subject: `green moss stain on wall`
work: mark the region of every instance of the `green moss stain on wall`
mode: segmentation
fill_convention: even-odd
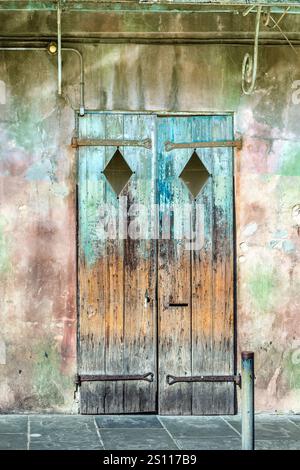
[[[248,281],[249,290],[254,307],[261,312],[268,312],[272,307],[276,301],[277,291],[279,284],[279,280],[276,272],[274,268],[258,264],[252,272],[250,273]]]
[[[72,386],[72,381],[70,377],[67,377],[61,374],[60,367],[61,355],[56,346],[52,341],[48,341],[48,342],[40,344],[35,348],[34,353],[35,364],[33,372],[33,381],[35,390],[38,396],[39,405],[42,407],[50,407],[54,405],[63,405],[65,402],[64,391],[69,390]]]
[[[288,143],[284,147],[283,151],[280,158],[280,163],[281,161],[279,172],[282,176],[300,176],[300,145],[297,145]]]
[[[300,389],[300,347],[288,352],[284,359],[283,364],[283,378],[285,382],[288,389]]]
[[[285,176],[279,178],[276,187],[276,196],[279,203],[279,207],[284,209],[288,209],[291,213],[293,207],[300,202],[300,176]]]
[[[38,127],[38,119],[34,118],[32,111],[29,106],[23,105],[16,102],[16,106],[17,112],[14,120],[9,127],[8,131],[10,139],[14,141],[16,146],[30,152],[36,143],[40,143],[42,138],[41,132]]]
[[[33,101],[28,94],[24,94],[23,99],[11,98],[11,111],[12,119],[6,131],[6,135],[9,142],[9,148],[12,153],[12,158],[16,153],[18,157],[17,165],[21,168],[26,180],[31,181],[47,181],[51,183],[57,182],[57,178],[56,174],[57,170],[59,155],[58,145],[60,108],[53,102],[53,108],[45,111],[42,107],[42,102]],[[11,160],[7,151],[4,153],[5,159]]]

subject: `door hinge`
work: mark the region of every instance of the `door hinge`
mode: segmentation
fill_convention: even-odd
[[[150,138],[140,139],[142,140],[112,139],[79,139],[76,137],[72,137],[71,144],[72,148],[95,146],[124,147],[142,147],[148,149],[152,149],[152,142]]]
[[[212,148],[231,147],[235,147],[239,150],[241,150],[242,146],[242,139],[237,139],[239,140],[221,141],[196,142],[183,143],[169,142],[170,141],[165,142],[165,151],[168,152],[172,151],[174,149],[180,149],[189,148],[193,149],[200,148]]]
[[[235,385],[241,386],[241,378],[240,374],[236,374],[238,375],[217,375],[213,376],[213,375],[190,376],[178,376],[168,375],[166,376],[166,380],[168,385],[172,385],[176,383],[191,382],[211,382],[215,383],[220,382],[231,382],[237,384]]]
[[[83,382],[87,382],[110,381],[145,381],[150,382],[150,383],[154,381],[154,373],[150,372],[147,372],[149,373],[138,375],[96,375],[92,374],[76,375],[75,382],[76,386],[81,386],[82,381]]]

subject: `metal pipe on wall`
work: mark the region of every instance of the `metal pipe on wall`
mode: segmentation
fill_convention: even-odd
[[[79,113],[82,117],[85,113],[85,102],[84,95],[85,97],[84,88],[84,66],[82,54],[78,50],[74,48],[62,47],[60,51],[67,51],[75,53],[79,57],[80,63],[80,100]],[[14,46],[0,46],[0,51],[44,51],[48,52],[48,46],[42,47],[26,47],[22,46],[18,47],[18,46],[12,47]],[[61,95],[63,91],[58,89],[58,94]]]
[[[140,0],[140,3],[134,1],[122,0],[115,2],[91,0],[64,0],[64,10],[68,11],[91,12],[109,12],[113,11],[122,14],[125,12],[135,12],[172,13],[176,14],[183,12],[189,13],[196,10],[206,13],[220,13],[227,12],[234,13],[252,3],[247,0],[238,0],[230,2],[222,3],[222,0],[212,2],[186,3],[174,3],[173,5],[166,2],[161,2]],[[0,3],[0,11],[18,11],[22,10],[37,11],[56,11],[57,0],[38,0],[34,1],[26,0],[2,0]],[[284,13],[287,2],[291,7],[289,13],[296,14],[300,14],[299,3],[296,1],[277,0],[266,6],[270,6],[273,13]],[[261,2],[256,2],[255,7]]]
[[[58,95],[61,96],[62,92],[62,56],[61,35],[61,7],[60,0],[58,0],[57,9],[57,53],[58,73]]]
[[[249,37],[245,36],[240,36],[218,35],[218,37],[214,37],[210,34],[206,35],[192,34],[173,34],[175,33],[161,35],[156,33],[148,36],[134,33],[124,34],[109,34],[101,36],[79,36],[73,35],[69,37],[64,37],[64,44],[76,44],[80,45],[91,44],[95,45],[102,44],[183,44],[212,45],[227,46],[225,45],[234,46],[253,45],[253,33],[249,33]],[[0,44],[20,44],[22,46],[27,43],[29,47],[35,47],[47,44],[52,40],[52,35],[47,38],[43,37],[23,36],[0,36]],[[268,37],[260,36],[260,44],[264,46],[289,46],[286,39],[272,36]],[[288,39],[293,46],[300,46],[300,34],[294,35]],[[67,49],[67,47],[61,49]]]
[[[241,354],[241,373],[242,395],[242,450],[254,450],[255,444],[255,432],[254,423],[255,419],[254,404],[254,354],[253,352],[243,351]]]
[[[79,112],[80,116],[83,116],[85,112],[85,108],[84,91],[84,67],[83,58],[82,54],[77,50],[78,49],[65,47],[66,48],[62,48],[63,51],[67,51],[75,53],[79,58],[80,62],[80,105]]]

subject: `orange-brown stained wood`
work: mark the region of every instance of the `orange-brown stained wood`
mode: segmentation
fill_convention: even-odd
[[[160,379],[159,396],[159,409],[162,414],[191,414],[191,385],[186,383],[169,386],[166,381],[167,375],[191,375],[191,309],[190,296],[191,292],[190,273],[190,252],[184,250],[183,243],[172,241],[159,241],[159,262],[158,266],[159,274],[158,280],[159,284],[159,375]],[[169,303],[184,303],[188,306],[172,307]]]
[[[212,210],[213,206],[212,193],[212,181],[209,181],[199,198],[203,208],[203,221],[205,225],[204,244],[200,251],[192,251],[192,277],[191,281],[192,285],[192,353],[193,375],[211,375],[213,368],[213,360],[212,353],[213,345],[212,341],[213,333],[213,278],[212,255],[212,242],[211,238],[212,228]],[[193,414],[207,414],[212,408],[212,401],[213,399],[211,383],[193,383],[193,391],[192,410]]]
[[[127,195],[127,205],[128,213],[127,224],[128,236],[124,243],[124,370],[129,374],[141,374],[153,372],[154,376],[153,384],[143,381],[131,381],[125,382],[124,391],[124,411],[128,413],[133,412],[151,412],[156,411],[156,392],[157,388],[156,365],[156,324],[157,320],[156,309],[156,240],[150,240],[151,222],[148,214],[144,214],[142,209],[136,212],[135,207],[141,204],[148,210],[154,201],[155,195],[153,188],[155,158],[151,151],[142,147],[138,147],[133,149],[127,148],[123,150],[128,162],[135,172],[134,176],[130,180],[122,195]],[[147,137],[151,137],[152,123],[152,118],[130,115],[126,117],[124,129],[124,138],[138,140]]]
[[[183,248],[183,244],[175,241],[159,242],[158,286],[159,298],[159,361],[160,381],[159,411],[163,414],[218,414],[234,412],[234,388],[233,384],[178,383],[171,385],[166,384],[166,375],[185,377],[199,375],[231,375],[234,371],[233,357],[234,351],[233,308],[233,196],[232,149],[204,149],[198,154],[211,176],[195,199],[189,191],[188,186],[178,180],[179,176],[191,157],[193,150],[179,149],[166,153],[164,149],[164,141],[179,142],[187,142],[232,139],[232,116],[213,116],[195,117],[161,118],[158,131],[159,185],[159,195],[161,206],[161,219],[163,219],[164,204],[180,205],[182,221],[187,210],[182,206],[189,202],[193,207],[190,222],[202,246],[190,251]],[[188,302],[188,307],[168,308],[166,301],[168,296],[178,302]],[[181,222],[174,219],[171,225],[174,234]],[[196,209],[200,205],[202,217],[196,217]]]
[[[171,386],[167,384],[166,375],[190,376],[192,372],[191,353],[191,281],[190,260],[191,252],[185,249],[185,241],[180,239],[180,230],[185,227],[184,205],[189,203],[189,193],[179,177],[189,158],[191,153],[189,149],[177,150],[167,153],[165,149],[165,142],[173,140],[181,142],[183,137],[191,139],[191,135],[186,133],[186,122],[189,131],[191,122],[180,118],[160,118],[158,126],[158,194],[160,206],[160,219],[162,226],[160,230],[164,231],[164,220],[170,216],[170,235],[171,239],[159,240],[158,249],[158,287],[159,309],[158,350],[159,372],[159,413],[191,415],[191,384],[181,383]],[[170,306],[170,303],[178,304],[182,303],[188,305],[179,307]],[[178,211],[173,207],[177,203]]]
[[[233,322],[234,318],[233,287],[233,201],[232,156],[232,151],[228,150],[218,151],[214,159],[215,174],[214,183],[214,206],[213,219],[214,223],[213,240],[213,284],[214,288],[213,295],[214,300],[213,341],[213,373],[216,375],[224,374],[229,375],[234,373],[234,335]],[[220,383],[218,384],[213,384],[213,408],[218,415],[222,409],[223,414],[230,414],[234,413],[234,402],[232,399],[234,388],[233,384]]]
[[[126,381],[84,382],[81,386],[81,413],[112,413],[156,411],[156,308],[155,295],[156,277],[155,266],[156,261],[155,242],[149,241],[134,240],[118,236],[117,232],[122,222],[118,221],[118,213],[121,202],[126,204],[139,203],[149,206],[154,195],[151,184],[153,159],[150,150],[137,148],[119,148],[127,163],[134,172],[118,199],[113,189],[102,172],[114,154],[116,148],[87,148],[79,150],[79,206],[80,216],[79,249],[80,256],[79,271],[80,306],[80,374],[106,375],[110,378],[115,375],[142,375],[149,372],[154,374],[155,380],[151,383],[143,381]],[[81,135],[88,138],[115,139],[140,139],[150,136],[152,117],[133,115],[87,115],[81,121]],[[111,225],[111,234],[104,236],[103,229],[105,216],[107,225]],[[130,231],[131,218],[125,217],[126,228]],[[145,305],[145,295],[147,291],[151,301]],[[142,226],[143,220],[135,220]]]

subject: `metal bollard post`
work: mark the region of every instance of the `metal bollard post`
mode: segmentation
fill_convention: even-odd
[[[252,352],[245,351],[241,353],[241,373],[242,395],[242,400],[241,404],[242,408],[242,450],[254,450],[255,435],[254,420],[254,353]]]

